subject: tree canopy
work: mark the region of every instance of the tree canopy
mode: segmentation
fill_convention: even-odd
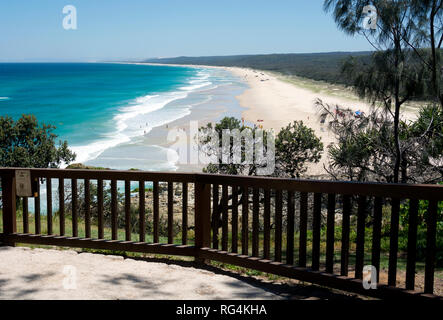
[[[67,141],[59,141],[57,147],[56,140],[58,136],[53,133],[55,127],[51,125],[39,124],[34,115],[24,115],[15,122],[10,116],[0,117],[0,166],[7,167],[55,168],[59,167],[63,163],[68,164],[75,160],[76,155],[69,149]]]

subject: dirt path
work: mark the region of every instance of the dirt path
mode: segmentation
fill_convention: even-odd
[[[331,292],[329,289],[306,285],[292,285],[258,280],[253,278],[240,276],[210,267],[203,269],[193,267],[191,262],[175,263],[150,262],[124,258],[119,256],[85,253],[78,253],[72,250],[31,249],[24,247],[0,247],[0,299],[79,299],[83,300],[105,299],[109,300],[122,299],[152,299],[156,300],[173,299],[295,299],[340,299],[353,297],[341,293]]]

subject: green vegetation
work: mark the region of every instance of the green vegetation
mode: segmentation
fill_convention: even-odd
[[[164,59],[151,59],[144,61],[151,63],[176,64],[199,65],[221,66],[234,67],[251,68],[259,70],[275,72],[288,76],[295,76],[333,83],[345,84],[345,82],[341,74],[341,66],[348,57],[362,57],[364,60],[370,56],[370,52],[332,52],[330,53],[292,54],[247,55],[231,56],[191,57],[163,58]]]
[[[7,116],[0,118],[0,166],[5,167],[17,167],[54,168],[59,167],[62,162],[69,163],[75,160],[75,154],[68,149],[68,145],[66,141],[59,141],[59,147],[56,146],[56,141],[57,136],[53,132],[55,127],[51,125],[41,124],[41,126],[33,115],[24,115],[16,121]]]

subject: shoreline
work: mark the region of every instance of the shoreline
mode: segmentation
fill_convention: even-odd
[[[283,75],[247,68],[215,66],[144,63],[126,63],[128,64],[182,67],[202,69],[217,69],[227,71],[248,86],[241,94],[235,96],[238,104],[245,109],[239,111],[246,122],[262,125],[264,129],[273,129],[276,134],[283,128],[294,121],[302,121],[307,126],[311,128],[324,144],[324,149],[322,157],[318,163],[308,165],[307,176],[324,176],[326,172],[324,166],[328,164],[327,146],[336,141],[335,137],[325,124],[320,123],[318,111],[315,107],[314,103],[316,99],[320,99],[325,103],[341,106],[355,111],[360,110],[367,112],[372,108],[369,104],[355,97],[341,95],[344,93],[331,94],[326,90],[315,91],[308,87],[298,85]],[[189,115],[171,122],[167,126],[155,127],[146,136],[145,141],[151,145],[168,148],[175,143],[167,142],[168,129],[177,127],[189,131],[189,122],[199,120],[199,127],[215,121],[221,116],[231,116],[228,112],[229,106],[222,106],[209,110],[199,105],[192,108]],[[181,172],[200,172],[204,165],[186,165],[175,163],[176,171]],[[412,119],[417,114],[411,110],[406,110],[402,116],[407,119]]]

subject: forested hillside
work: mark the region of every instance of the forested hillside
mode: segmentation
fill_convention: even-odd
[[[369,58],[370,52],[333,52],[331,53],[293,54],[246,55],[232,56],[185,57],[168,58],[158,59],[149,59],[143,62],[158,63],[175,64],[209,65],[214,66],[222,66],[245,67],[282,73],[288,75],[293,75],[323,81],[334,83],[345,83],[340,73],[340,70],[344,62],[348,57],[353,56],[364,58]]]

